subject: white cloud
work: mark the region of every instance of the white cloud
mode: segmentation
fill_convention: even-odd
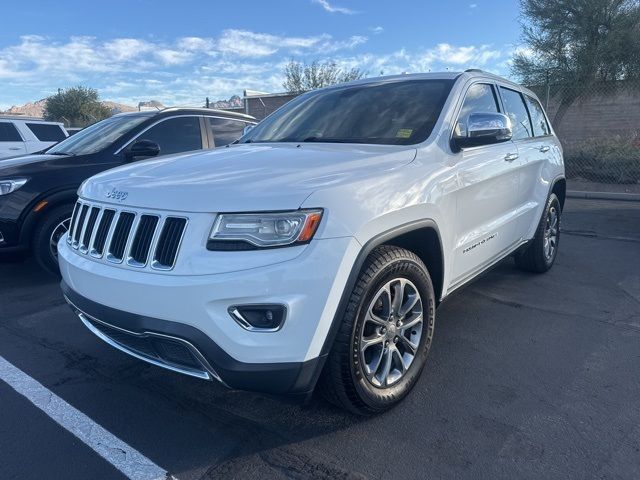
[[[424,49],[401,49],[375,53],[366,51],[367,37],[359,34],[340,39],[321,33],[311,36],[288,36],[234,29],[229,29],[214,37],[182,37],[169,41],[129,38],[99,40],[93,37],[72,37],[63,41],[36,36],[24,36],[16,44],[0,49],[0,105],[3,109],[12,104],[20,104],[39,99],[54,93],[58,87],[65,88],[77,85],[93,86],[107,99],[132,104],[143,100],[156,99],[166,104],[192,105],[201,104],[207,95],[213,100],[241,93],[245,89],[277,92],[282,90],[283,67],[291,57],[304,61],[334,61],[343,68],[360,68],[370,76],[443,70],[463,70],[470,67],[480,67],[502,73],[508,70],[508,61],[515,48],[512,44],[501,49],[488,45],[455,45],[443,43]]]
[[[370,29],[373,34],[379,34],[383,32],[384,30],[385,29],[381,26],[374,26],[376,27],[371,27]]]
[[[272,55],[280,50],[285,49],[302,50],[311,48],[319,44],[320,42],[329,40],[331,36],[326,34],[310,37],[285,37],[262,33],[257,33],[245,30],[228,29],[223,31],[221,36],[217,43],[217,48],[221,53],[246,57],[263,57]]]
[[[312,0],[312,2],[318,4],[326,11],[332,13],[338,13],[345,14],[349,15],[359,13],[355,11],[348,8],[331,5],[328,0]]]
[[[469,3],[469,8],[473,9],[477,8],[477,4],[475,3],[471,3],[470,5]]]

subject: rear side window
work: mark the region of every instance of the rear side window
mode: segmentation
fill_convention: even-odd
[[[486,84],[482,84],[478,83],[473,85],[468,89],[459,117],[460,121],[466,122],[470,113],[498,113],[499,111],[497,102],[493,86]]]
[[[58,142],[66,138],[66,137],[59,125],[52,124],[32,123],[26,123],[27,127],[33,132],[37,139],[41,141],[45,141]]]
[[[513,139],[516,140],[532,137],[532,129],[527,109],[526,109],[522,95],[518,92],[504,87],[500,87],[506,114],[510,117],[512,123],[513,133]]]
[[[543,136],[550,135],[550,129],[546,119],[542,108],[539,102],[535,99],[525,94],[525,97],[531,118],[532,123],[533,127],[533,132],[534,136]]]
[[[139,140],[150,140],[157,143],[160,147],[160,155],[165,155],[202,149],[202,141],[200,123],[199,117],[177,117],[162,121],[145,132],[138,137]]]
[[[0,142],[22,142],[22,139],[18,131],[15,126],[11,123],[7,122],[0,122]]]
[[[246,123],[238,120],[218,118],[208,117],[209,124],[213,134],[215,147],[224,146],[233,142],[242,136]]]

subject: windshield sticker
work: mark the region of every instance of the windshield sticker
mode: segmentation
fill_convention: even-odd
[[[399,129],[396,134],[396,138],[410,138],[412,134],[413,130],[414,129],[410,129],[402,128],[403,129]]]

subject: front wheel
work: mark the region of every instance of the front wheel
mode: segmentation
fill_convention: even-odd
[[[55,275],[59,276],[58,257],[57,244],[61,237],[69,230],[73,208],[73,205],[64,205],[56,207],[45,214],[46,216],[37,227],[33,239],[33,251],[36,259],[42,268]]]
[[[357,414],[366,415],[383,412],[401,401],[415,385],[425,364],[431,344],[435,322],[435,296],[431,280],[425,264],[412,252],[393,246],[383,246],[374,250],[367,259],[351,294],[340,329],[324,369],[320,382],[321,389],[328,400]]]
[[[527,271],[538,273],[543,273],[549,270],[554,264],[557,254],[560,237],[561,206],[558,198],[553,192],[547,200],[543,214],[536,231],[534,238],[523,252],[515,256],[516,265],[520,268]]]

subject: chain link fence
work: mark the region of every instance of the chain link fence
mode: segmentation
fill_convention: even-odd
[[[585,86],[551,84],[531,88],[545,105],[549,117],[563,145],[568,187],[573,190],[590,190],[595,191],[640,193],[640,82],[621,81],[608,83],[596,83]]]

